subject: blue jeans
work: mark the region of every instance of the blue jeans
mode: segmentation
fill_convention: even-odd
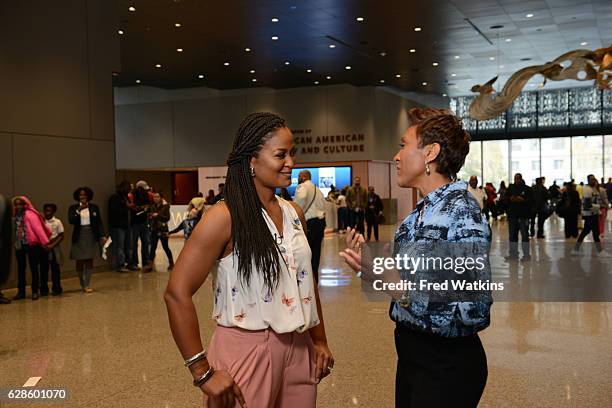
[[[125,228],[110,227],[110,236],[112,241],[111,248],[114,258],[113,267],[118,270],[126,265],[126,261],[130,258],[130,251],[126,251],[126,240],[129,239],[129,230]]]
[[[523,256],[530,256],[529,235],[529,219],[525,218],[508,218],[509,226],[509,234],[510,248],[509,253],[510,257],[518,257],[518,236],[520,231],[522,243]]]
[[[146,223],[132,225],[131,230],[130,228],[131,236],[132,250],[130,266],[138,266],[138,241],[140,238],[141,246],[141,256],[142,266],[145,266],[149,259],[150,231]]]

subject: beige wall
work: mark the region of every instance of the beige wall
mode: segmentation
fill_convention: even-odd
[[[107,198],[113,190],[115,178],[115,146],[112,71],[120,71],[119,46],[116,31],[117,2],[113,0],[105,1],[56,1],[30,0],[28,1],[0,2],[0,150],[0,192],[6,196],[27,195],[39,210],[45,202],[54,202],[59,206],[58,216],[67,228],[67,238],[63,246],[64,253],[68,256],[71,230],[67,222],[67,208],[72,202],[72,192],[78,186],[87,185],[95,191],[94,201],[100,205],[104,218]],[[14,268],[5,287],[16,287],[16,272]],[[72,275],[73,264],[68,261],[64,266],[64,276]]]

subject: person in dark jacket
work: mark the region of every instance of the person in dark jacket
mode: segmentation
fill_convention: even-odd
[[[144,271],[150,271],[152,268],[149,262],[150,230],[148,224],[148,217],[147,212],[152,201],[149,193],[150,187],[145,181],[141,180],[136,183],[136,188],[132,195],[132,199],[130,204],[131,212],[131,225],[130,229],[131,239],[131,255],[130,270],[137,270],[139,262],[138,255],[138,242],[140,238],[141,252],[141,257],[142,267]]]
[[[154,262],[158,241],[161,241],[164,250],[167,256],[169,265],[167,270],[171,271],[174,266],[173,256],[168,244],[169,233],[168,226],[168,222],[170,219],[170,205],[165,201],[160,193],[154,193],[153,200],[154,201],[149,210],[149,216],[151,223],[151,229],[152,237],[150,253],[150,265],[154,265]]]
[[[532,237],[536,234],[535,229],[535,222],[537,216],[537,238],[544,238],[544,223],[550,214],[549,209],[548,200],[550,196],[548,190],[545,186],[545,177],[536,178],[536,184],[533,188],[533,196],[534,200],[533,211],[531,221],[531,232],[530,236]]]
[[[379,223],[379,219],[382,215],[383,209],[383,205],[379,195],[376,194],[373,186],[369,186],[368,191],[367,201],[367,205],[365,213],[365,217],[367,225],[367,241],[370,241],[372,229],[374,229],[374,236],[377,243],[379,240],[379,230],[378,225]]]
[[[74,226],[72,236],[72,245],[70,253],[70,258],[76,261],[76,268],[83,291],[90,294],[93,291],[90,286],[90,282],[93,268],[93,259],[100,254],[100,248],[105,242],[104,229],[100,212],[99,207],[91,202],[94,195],[93,191],[88,187],[78,187],[73,194],[73,198],[78,203],[73,205],[68,209],[68,215],[69,223]]]
[[[128,196],[130,189],[130,182],[123,180],[117,187],[116,192],[109,199],[108,205],[109,221],[109,231],[112,242],[111,247],[114,262],[113,266],[117,272],[129,272],[127,266],[127,262],[130,257],[130,251],[125,249],[131,247],[125,243],[130,240],[130,209],[128,205],[129,200]]]
[[[514,183],[509,185],[505,194],[505,201],[507,205],[507,213],[509,224],[509,237],[510,245],[509,256],[506,257],[507,260],[514,260],[518,259],[518,235],[521,234],[523,257],[521,260],[526,261],[530,260],[529,231],[529,220],[531,216],[533,201],[533,193],[531,187],[526,185],[520,173],[516,173],[514,177]]]
[[[573,182],[567,182],[565,186],[564,190],[561,196],[557,211],[558,215],[564,219],[564,230],[566,238],[578,238],[578,219],[581,209],[581,200]]]

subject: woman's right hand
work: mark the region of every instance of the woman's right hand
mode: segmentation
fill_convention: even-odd
[[[339,253],[340,257],[342,257],[349,266],[356,272],[361,272],[361,246],[365,241],[363,235],[359,233],[354,229],[349,227],[347,229],[346,240],[346,244],[347,248]]]
[[[239,387],[228,372],[220,370],[221,371],[215,371],[212,377],[201,386],[202,391],[209,397],[212,403],[211,407],[228,408],[234,408],[236,400],[243,408],[247,407],[244,397]]]

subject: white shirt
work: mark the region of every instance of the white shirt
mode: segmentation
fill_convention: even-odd
[[[346,200],[346,198],[343,194],[339,195],[337,199],[337,203],[338,207],[347,207]]]
[[[81,221],[80,224],[82,226],[86,226],[91,224],[89,207],[85,208],[80,210],[80,217]]]
[[[238,259],[235,251],[220,260],[214,278],[214,295],[213,318],[221,326],[242,328],[248,330],[261,330],[270,328],[277,333],[303,332],[319,324],[311,263],[311,250],[298,216],[291,204],[277,196],[283,215],[283,238],[279,245],[283,258],[280,263],[281,267],[278,286],[272,294],[268,293],[262,275],[256,271],[254,265],[249,286],[243,285],[238,274]],[[274,223],[265,210],[262,211],[271,234],[279,235]]]
[[[64,232],[64,228],[62,222],[58,219],[55,217],[50,218],[52,219],[45,219],[46,226],[48,227],[52,234],[51,235],[49,239],[50,240],[52,240],[58,236],[59,234]]]
[[[314,184],[311,180],[307,180],[297,186],[294,200],[302,209],[305,213],[305,219],[307,220],[315,218],[324,219],[325,217],[325,200],[321,191]]]
[[[486,196],[486,193],[481,189],[477,187],[478,188],[472,188],[468,183],[468,189],[467,187],[468,192],[472,194],[475,198],[478,203],[479,206],[482,210]]]

